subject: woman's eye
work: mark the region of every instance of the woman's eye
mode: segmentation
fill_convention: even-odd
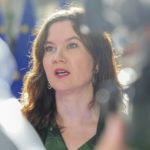
[[[71,49],[79,47],[77,46],[79,45],[75,43],[71,43],[67,45],[67,48]]]
[[[45,46],[45,51],[54,51],[56,48],[52,46],[47,46],[46,48]]]

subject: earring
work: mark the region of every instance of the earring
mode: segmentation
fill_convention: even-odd
[[[50,90],[52,88],[49,82],[48,83],[47,89],[48,88]]]
[[[94,70],[94,74],[97,74],[99,71],[99,66],[97,64]]]
[[[92,82],[94,86],[95,84],[97,79],[97,75],[99,71],[99,68],[97,64],[93,72]]]

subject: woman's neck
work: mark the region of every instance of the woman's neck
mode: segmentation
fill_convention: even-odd
[[[88,86],[90,87],[75,90],[67,92],[60,92],[56,91],[56,102],[57,114],[56,119],[61,125],[72,124],[76,124],[89,122],[92,120],[97,120],[99,113],[99,108],[95,103],[93,97],[93,88],[92,86]]]

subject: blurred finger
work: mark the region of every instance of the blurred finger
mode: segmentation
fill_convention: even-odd
[[[106,126],[104,131],[101,137],[99,142],[98,142],[96,147],[95,150],[127,150],[125,145],[125,126],[122,118],[115,114],[111,114],[108,118],[106,122]]]

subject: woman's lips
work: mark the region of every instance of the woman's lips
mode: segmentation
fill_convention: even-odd
[[[57,78],[63,78],[69,75],[71,73],[69,71],[64,69],[58,68],[59,69],[55,69],[54,73]]]

